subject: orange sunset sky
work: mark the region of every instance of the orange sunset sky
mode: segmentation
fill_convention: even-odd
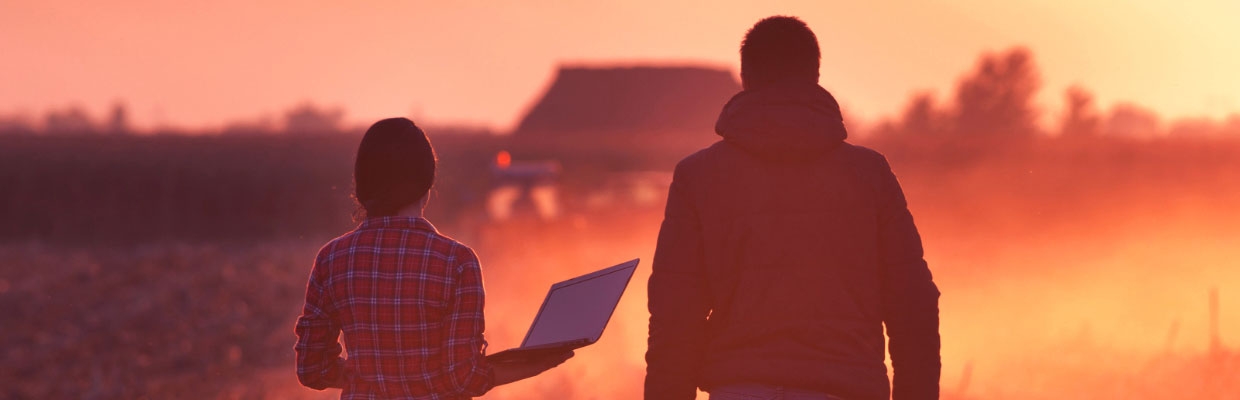
[[[38,118],[46,109],[81,105],[98,118],[114,101],[125,101],[138,128],[166,125],[190,128],[215,128],[227,122],[279,116],[283,110],[303,101],[344,108],[348,121],[362,123],[386,116],[407,115],[429,124],[464,123],[509,130],[553,76],[557,64],[665,63],[714,65],[739,70],[737,47],[746,29],[759,18],[777,13],[801,16],[818,35],[823,52],[821,84],[834,92],[850,113],[866,121],[898,112],[913,91],[933,90],[942,98],[981,53],[1025,44],[1034,51],[1045,85],[1040,100],[1049,118],[1057,114],[1063,89],[1076,82],[1094,91],[1104,109],[1119,101],[1133,101],[1172,118],[1194,116],[1221,117],[1240,109],[1240,2],[1233,0],[1123,0],[1107,1],[1011,0],[676,2],[659,0],[591,1],[504,0],[424,1],[110,1],[0,1],[0,115],[25,114]]]

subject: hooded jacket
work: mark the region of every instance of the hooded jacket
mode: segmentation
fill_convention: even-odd
[[[923,256],[922,244],[900,187],[883,155],[845,142],[847,135],[836,99],[818,85],[783,84],[739,93],[726,104],[715,127],[722,140],[682,160],[675,169],[648,287],[650,319],[645,389],[646,399],[693,399],[696,387],[706,390],[726,384],[756,383],[820,391],[847,399],[937,399],[940,368],[937,301],[939,294]],[[894,372],[894,387],[889,384],[885,363],[884,324],[887,333]]]

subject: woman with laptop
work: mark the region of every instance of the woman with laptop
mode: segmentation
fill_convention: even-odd
[[[574,354],[568,350],[505,362],[489,363],[485,356],[482,276],[478,260],[472,249],[440,234],[422,215],[435,174],[436,156],[424,132],[406,118],[381,119],[367,130],[358,149],[354,173],[355,195],[362,223],[355,229],[327,243],[316,257],[308,282],[304,309],[296,324],[297,375],[302,384],[313,389],[342,388],[341,399],[399,398],[404,399],[454,399],[480,396],[494,387],[532,377],[561,364]],[[348,357],[344,359],[338,337],[342,331]]]

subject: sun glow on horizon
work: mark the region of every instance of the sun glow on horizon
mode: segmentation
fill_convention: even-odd
[[[136,126],[217,127],[235,121],[271,118],[304,101],[347,110],[347,120],[359,123],[390,115],[406,115],[435,122],[464,122],[508,130],[543,89],[559,63],[688,61],[737,68],[736,48],[746,28],[760,17],[775,14],[800,15],[818,34],[824,54],[821,84],[835,92],[852,114],[865,121],[896,114],[906,103],[910,93],[932,89],[942,98],[981,53],[1023,45],[1032,49],[1044,78],[1039,100],[1048,119],[1058,112],[1063,89],[1077,83],[1095,92],[1102,107],[1129,101],[1158,111],[1166,119],[1193,116],[1223,117],[1240,110],[1240,40],[1240,26],[1231,22],[1240,12],[1236,2],[1212,0],[1191,3],[1145,0],[1116,4],[1109,2],[955,0],[935,3],[882,1],[830,4],[799,0],[765,4],[634,1],[610,3],[580,2],[493,3],[476,1],[439,3],[393,1],[311,7],[289,2],[167,3],[129,0],[106,4],[79,1],[7,2],[0,16],[0,53],[7,54],[0,75],[19,78],[0,81],[0,115],[24,113],[36,121],[45,111],[79,105],[97,117],[115,102],[128,104]]]

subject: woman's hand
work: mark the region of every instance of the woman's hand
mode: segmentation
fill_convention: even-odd
[[[518,360],[491,363],[495,374],[495,386],[503,385],[532,377],[557,366],[574,356],[573,351],[565,351],[567,352],[546,354]]]

